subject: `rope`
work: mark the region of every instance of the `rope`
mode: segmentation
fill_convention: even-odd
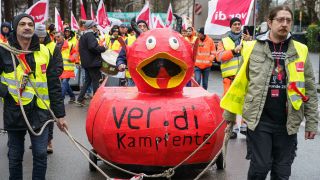
[[[92,165],[108,180],[112,180],[112,178],[110,177],[99,168],[89,157],[83,150],[84,149],[112,167],[131,175],[138,176],[142,178],[144,177],[153,178],[166,177],[164,178],[170,179],[175,174],[175,170],[178,168],[197,153],[211,138],[221,127],[225,121],[224,119],[218,126],[203,143],[199,146],[187,157],[177,165],[175,167],[167,169],[162,173],[157,174],[149,175],[142,173],[135,173],[124,169],[111,163],[95,153],[94,153],[86,148],[74,138],[66,128],[64,128],[64,131],[69,138],[72,143],[76,146],[89,162]],[[53,118],[53,120],[48,120],[42,127],[39,133],[34,132],[25,113],[22,103],[21,97],[19,91],[19,83],[17,75],[16,63],[14,56],[23,53],[28,54],[33,52],[31,51],[27,51],[19,50],[13,47],[8,44],[0,43],[0,47],[2,47],[10,52],[14,67],[14,72],[16,80],[16,84],[19,103],[24,119],[30,131],[33,135],[38,136],[42,134],[45,127],[51,122],[56,122],[58,120],[51,109],[40,96],[35,86],[28,77],[27,79],[30,83],[32,87],[35,91],[35,95],[43,102]],[[214,158],[208,165],[195,179],[199,179],[215,161],[220,153],[225,151],[228,139],[227,132],[224,139],[224,144],[223,148],[224,150],[220,150],[218,154]],[[20,66],[24,69],[25,71],[24,66]],[[18,59],[21,65],[19,58]]]

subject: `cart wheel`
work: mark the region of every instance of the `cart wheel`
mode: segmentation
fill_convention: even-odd
[[[89,153],[89,157],[91,161],[93,161],[94,164],[97,165],[97,161],[98,161],[97,157],[95,156],[91,153]],[[92,171],[96,171],[96,169],[89,161],[89,170]],[[90,150],[94,153],[96,153],[96,151],[94,149]]]
[[[223,170],[225,167],[223,154],[221,152],[216,161],[216,165],[218,170]]]

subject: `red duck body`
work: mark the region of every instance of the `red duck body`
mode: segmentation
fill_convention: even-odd
[[[222,110],[219,105],[221,100],[216,94],[212,94],[200,87],[184,87],[191,77],[193,70],[193,55],[191,47],[179,34],[168,29],[155,29],[141,35],[133,45],[127,49],[128,63],[131,76],[136,83],[138,87],[115,87],[101,86],[96,93],[91,101],[87,117],[86,126],[86,130],[89,141],[96,152],[102,157],[107,160],[118,164],[129,165],[160,167],[174,166],[178,164],[193,152],[199,145],[203,143],[222,121]],[[185,163],[185,165],[190,165],[207,163],[217,155],[222,147],[224,135],[225,124],[224,124],[204,146],[201,150]],[[154,37],[161,46],[159,47],[160,51],[152,50],[145,50],[144,55],[137,56],[135,49],[143,50],[143,46],[150,36]],[[178,73],[168,72],[166,65],[162,66],[167,60],[178,64],[181,69],[173,67],[179,69]],[[145,67],[152,62],[160,62],[157,67],[159,67],[158,75],[153,76]],[[179,48],[174,47],[164,44],[173,36],[180,44]]]

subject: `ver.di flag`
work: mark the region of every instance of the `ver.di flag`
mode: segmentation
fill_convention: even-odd
[[[94,20],[96,23],[96,17],[94,13],[92,3],[90,9],[91,19]]]
[[[63,30],[63,23],[60,15],[56,7],[55,10],[55,23],[56,31],[59,32],[63,32],[64,28]]]
[[[33,17],[35,23],[44,23],[48,18],[49,3],[48,0],[42,0],[40,1],[39,1],[33,5],[28,9],[24,12],[27,14],[28,14]]]
[[[171,26],[173,19],[173,15],[172,6],[170,2],[169,7],[167,11],[166,26],[169,27]]]
[[[149,0],[148,2],[147,0],[143,8],[139,13],[136,18],[136,21],[140,20],[144,20],[147,24],[150,29],[152,26],[152,21],[150,8],[149,4]]]
[[[83,3],[83,2],[84,1],[80,0],[80,9],[81,19],[86,20],[87,20],[85,9]]]
[[[110,23],[110,22],[107,15],[106,11],[103,1],[104,0],[100,0],[99,5],[97,11],[97,23],[104,29],[111,24]]]
[[[206,21],[205,28],[205,34],[216,35],[220,35],[224,34],[228,31],[230,30],[229,24],[230,20],[234,17],[238,17],[241,21],[243,25],[247,25],[249,20],[250,15],[253,7],[254,1],[255,0],[244,0],[240,1],[228,0],[212,0],[208,2],[208,17]]]
[[[75,17],[74,16],[72,10],[71,13],[71,30],[76,31],[80,30],[79,29],[79,26]]]

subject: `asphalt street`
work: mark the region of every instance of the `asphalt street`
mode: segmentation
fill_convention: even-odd
[[[62,133],[55,126],[53,143],[54,149],[53,154],[48,155],[48,159],[47,180],[98,180],[106,179],[98,172],[90,172],[88,166],[88,162],[69,140],[66,135]],[[320,159],[320,139],[319,134],[315,140],[304,140],[304,126],[302,125],[298,134],[298,145],[297,156],[293,164],[291,180],[320,180],[320,175],[319,165]],[[239,134],[237,139],[229,141],[227,161],[227,166],[225,170],[217,170],[214,165],[210,169],[201,179],[206,180],[212,179],[231,180],[245,180],[249,163],[245,158],[246,152],[246,141],[245,136]],[[78,107],[73,104],[68,104],[66,98],[66,110],[67,114],[66,119],[69,124],[69,130],[73,136],[87,147],[91,148],[90,143],[88,142],[85,130],[85,124],[87,112],[87,107]],[[9,174],[8,170],[7,147],[7,135],[0,135],[0,180],[7,180]],[[29,148],[30,142],[29,137],[26,136],[24,160],[23,162],[24,168],[24,179],[32,179],[32,154]],[[219,71],[215,70],[210,73],[209,82],[209,87],[208,91],[212,93],[222,94],[222,79]],[[178,171],[172,179],[193,179],[201,171],[194,169]],[[103,163],[99,162],[99,166],[110,176],[120,178],[129,178],[130,176],[115,170]],[[309,54],[312,61],[317,84],[319,73],[319,54]],[[0,128],[3,127],[3,120],[1,115],[0,120]],[[0,109],[2,114],[3,107],[0,103]]]

